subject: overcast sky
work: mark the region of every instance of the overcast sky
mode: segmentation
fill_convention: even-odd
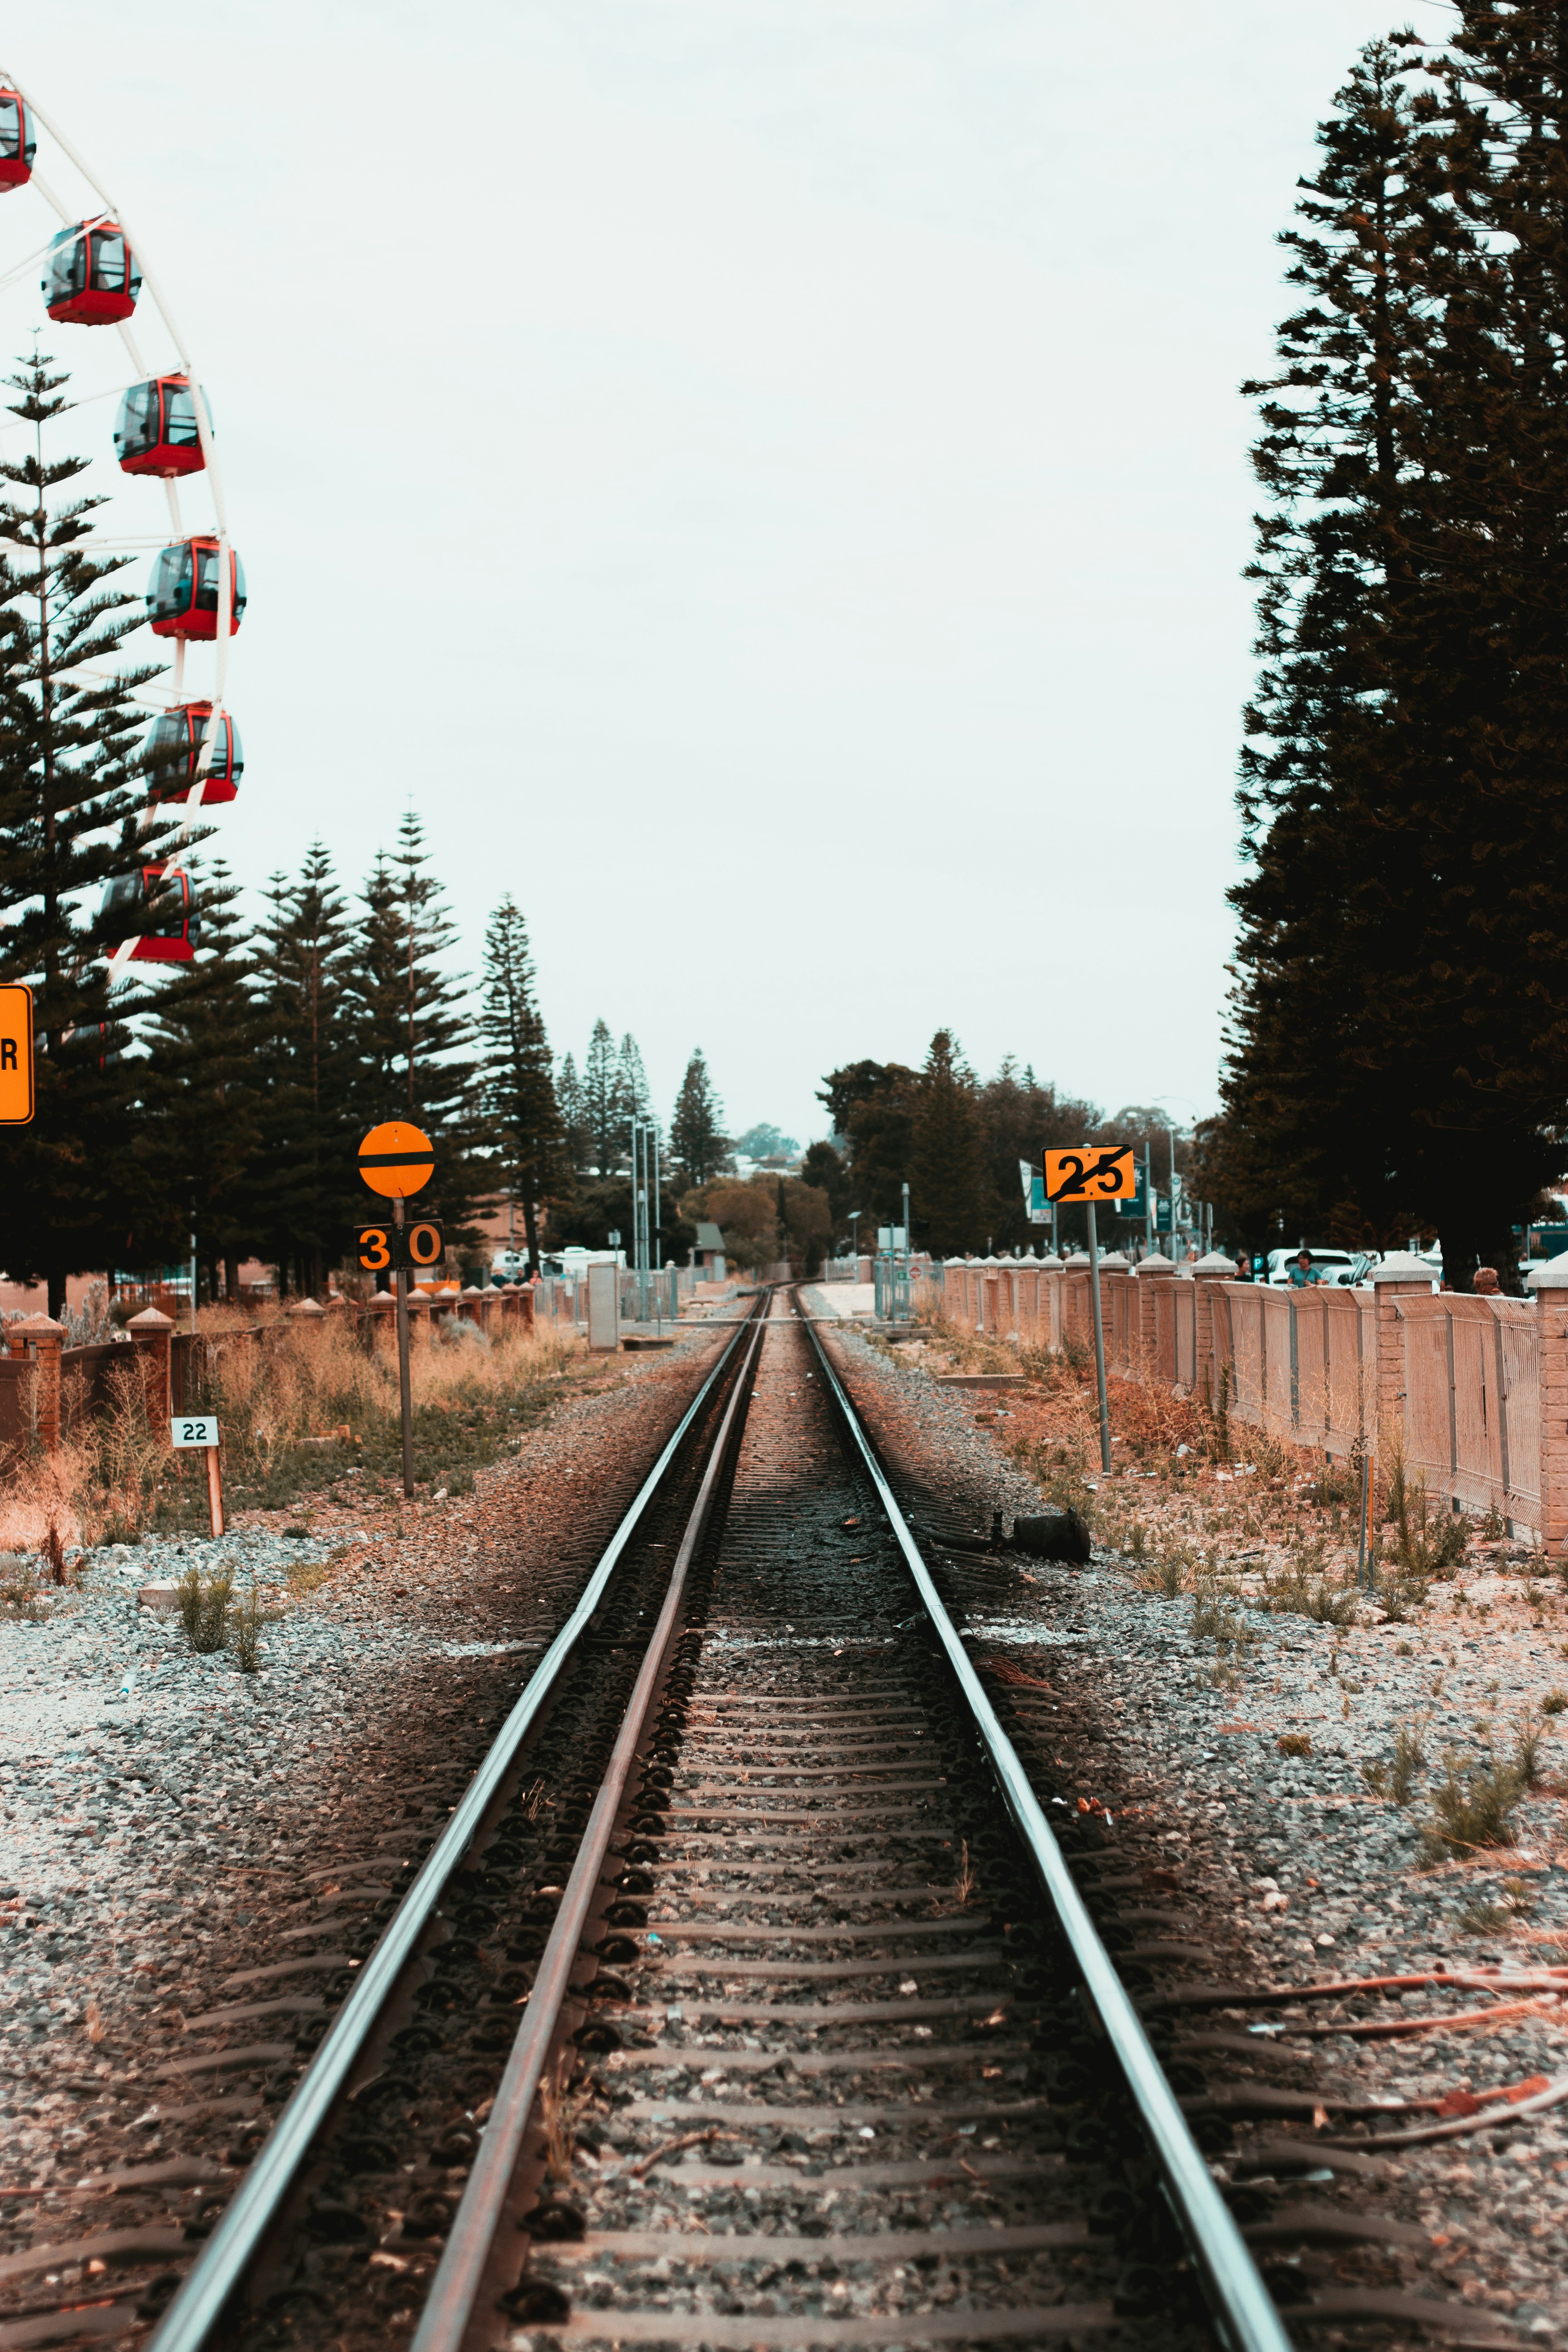
[[[552,1042],[580,1055],[595,1015],[637,1034],[664,1116],[691,1046],[704,1047],[734,1129],[768,1118],[802,1139],[822,1131],[819,1074],[852,1056],[917,1060],[943,1024],[984,1074],[1007,1052],[1107,1108],[1154,1097],[1213,1107],[1229,925],[1237,715],[1249,678],[1247,412],[1235,386],[1268,362],[1294,184],[1354,50],[1405,16],[1365,0],[462,0],[180,5],[62,0],[12,16],[6,64],[78,143],[140,234],[208,386],[251,601],[229,675],[248,769],[217,846],[252,887],[322,837],[351,885],[415,807],[476,961],[487,912],[510,889],[529,918]],[[89,391],[127,379],[113,331],[52,327],[46,342]],[[107,467],[111,531],[160,534],[163,492]],[[21,262],[52,226],[30,192],[0,210],[0,257]],[[31,268],[2,294],[16,352],[43,313]],[[82,449],[108,448],[111,401],[70,424]],[[38,163],[72,203],[79,184],[45,141]],[[154,365],[167,353],[144,297],[139,329]]]

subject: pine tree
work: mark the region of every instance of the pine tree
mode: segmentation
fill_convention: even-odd
[[[357,1103],[366,1128],[386,1118],[405,1118],[431,1135],[436,1168],[422,1205],[446,1221],[450,1246],[477,1237],[461,1227],[493,1179],[482,1153],[476,1065],[467,1053],[474,1039],[464,980],[442,968],[457,940],[457,926],[446,910],[440,884],[430,871],[419,819],[410,811],[401,822],[395,856],[379,856],[361,895],[364,919],[349,982],[363,1061]]]
[[[225,865],[216,861],[201,882],[201,945],[194,963],[175,969],[147,1029],[147,1055],[139,1073],[147,1126],[146,1147],[157,1204],[171,1222],[166,1254],[178,1258],[195,1235],[199,1261],[207,1267],[209,1296],[237,1298],[239,1261],[252,1247],[255,1220],[254,1187],[263,1112],[258,1058],[266,1033],[266,1018],[253,997],[247,933],[236,914],[237,889]]]
[[[569,1169],[577,1170],[588,1164],[591,1151],[582,1083],[578,1076],[574,1056],[569,1052],[561,1058],[555,1082],[556,1097],[563,1123],[566,1158]]]
[[[47,358],[37,355],[6,382],[19,394],[9,412],[35,428],[27,457],[0,465],[0,477],[21,492],[0,508],[0,977],[33,987],[36,1032],[35,1116],[31,1125],[0,1130],[0,1179],[6,1204],[5,1265],[13,1279],[47,1279],[50,1313],[62,1314],[68,1273],[141,1262],[153,1206],[130,1133],[136,1075],[125,1053],[126,1030],[157,998],[143,964],[110,1004],[103,950],[132,927],[126,919],[97,919],[82,905],[114,877],[161,855],[174,827],[148,816],[137,741],[146,722],[127,698],[158,673],[155,665],[89,671],[115,659],[121,638],[145,617],[142,599],[108,586],[127,561],[99,557],[90,543],[100,497],[51,500],[51,493],[86,469],[85,458],[45,459],[43,429],[68,406]]]
[[[611,1032],[603,1018],[596,1020],[592,1033],[582,1077],[582,1115],[589,1140],[594,1168],[601,1177],[609,1174],[616,1164],[621,1117],[616,1060]]]
[[[550,1049],[534,993],[534,974],[523,917],[510,897],[494,912],[487,934],[484,955],[484,996],[479,1027],[485,1048],[483,1081],[486,1108],[493,1123],[500,1167],[510,1195],[521,1202],[531,1274],[540,1266],[539,1228],[543,1205],[566,1178],[563,1129],[552,1080]]]
[[[671,1150],[689,1186],[701,1187],[720,1173],[726,1163],[730,1146],[721,1129],[722,1108],[712,1086],[701,1048],[696,1048],[690,1056],[674,1108],[669,1134]]]
[[[313,844],[297,884],[275,873],[266,892],[268,908],[256,939],[257,993],[264,1034],[258,1064],[264,1093],[254,1214],[260,1250],[301,1293],[320,1295],[327,1267],[340,1261],[352,1220],[363,1213],[366,1194],[357,1174],[357,1147],[365,1126],[356,1103],[364,1059],[357,1003],[350,988],[358,948],[348,908],[323,845]]]
[[[631,1153],[633,1120],[650,1117],[651,1102],[641,1055],[634,1036],[627,1032],[621,1040],[616,1065],[616,1087],[617,1111],[615,1150],[618,1157],[629,1160]]]
[[[911,1217],[924,1247],[944,1257],[974,1246],[980,1227],[982,1169],[981,1140],[974,1082],[950,1033],[939,1030],[933,1036],[920,1077],[914,1110],[910,1158]]]
[[[1252,874],[1230,894],[1243,919],[1230,1008],[1223,1120],[1205,1129],[1204,1181],[1254,1241],[1282,1230],[1357,1241],[1392,1240],[1417,1212],[1413,1091],[1383,1024],[1388,971],[1409,949],[1400,915],[1408,857],[1396,846],[1405,788],[1390,784],[1393,745],[1413,722],[1394,649],[1426,567],[1424,388],[1441,321],[1432,268],[1453,231],[1434,192],[1441,178],[1426,107],[1411,101],[1399,47],[1375,41],[1363,51],[1319,136],[1322,160],[1282,241],[1294,257],[1287,277],[1308,299],[1280,325],[1276,376],[1244,388],[1263,399],[1254,464],[1271,503],[1258,523],[1259,682],[1247,714],[1240,805]]]
[[[1394,653],[1406,720],[1388,768],[1400,814],[1397,916],[1368,944],[1384,951],[1374,1007],[1379,1066],[1406,1075],[1422,1203],[1439,1234],[1450,1278],[1466,1282],[1477,1260],[1495,1265],[1512,1287],[1513,1234],[1538,1186],[1561,1173],[1568,1113],[1568,11],[1541,0],[1462,0],[1442,71],[1446,98],[1436,113],[1452,219],[1429,276],[1444,316],[1422,392],[1425,560],[1417,592],[1401,607]]]

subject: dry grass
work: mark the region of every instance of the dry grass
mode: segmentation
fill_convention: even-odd
[[[371,1482],[401,1470],[400,1413],[395,1355],[363,1349],[352,1329],[337,1318],[314,1332],[299,1332],[279,1317],[253,1339],[239,1315],[222,1308],[203,1316],[200,1330],[208,1346],[193,1409],[217,1412],[223,1437],[226,1489],[232,1507],[277,1506],[353,1470]],[[65,1399],[70,1435],[52,1457],[32,1447],[15,1452],[0,1488],[0,1548],[61,1558],[64,1546],[134,1539],[147,1525],[204,1529],[208,1522],[205,1463],[199,1453],[170,1454],[165,1429],[148,1421],[141,1358],[129,1350],[109,1371],[110,1409],[94,1417],[80,1411],[81,1399]],[[587,1362],[579,1340],[552,1333],[488,1335],[465,1323],[449,1322],[415,1345],[412,1366],[416,1476],[426,1486],[458,1494],[471,1490],[475,1470],[510,1451],[560,1395],[564,1379]]]
[[[276,1505],[330,1475],[358,1468],[375,1475],[395,1472],[400,1460],[400,1422],[396,1360],[391,1349],[366,1352],[345,1322],[336,1320],[310,1334],[290,1332],[283,1340],[259,1347],[215,1330],[205,1384],[224,1433],[226,1476],[235,1494]],[[416,1479],[456,1494],[471,1489],[474,1470],[500,1453],[544,1411],[567,1369],[584,1360],[580,1341],[550,1332],[485,1334],[473,1325],[452,1320],[419,1339],[413,1351],[411,1381]],[[309,1442],[332,1433],[327,1446]]]

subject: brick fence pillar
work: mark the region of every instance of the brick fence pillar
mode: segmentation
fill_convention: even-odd
[[[140,1353],[147,1416],[151,1427],[169,1444],[169,1424],[172,1414],[172,1354],[173,1319],[152,1307],[130,1319],[126,1327]]]
[[[376,1352],[396,1353],[396,1297],[394,1292],[382,1290],[374,1294],[367,1303],[367,1312],[372,1319],[373,1347]]]
[[[1110,1250],[1102,1256],[1100,1266],[1107,1368],[1131,1376],[1133,1370],[1132,1310],[1136,1293],[1131,1292],[1131,1262],[1121,1250]]]
[[[44,1314],[24,1319],[10,1327],[13,1347],[21,1346],[36,1366],[34,1423],[38,1443],[48,1452],[58,1451],[60,1436],[61,1412],[61,1351],[65,1335],[63,1326]]]
[[[1409,1253],[1394,1252],[1368,1269],[1363,1278],[1375,1291],[1376,1370],[1372,1441],[1374,1454],[1381,1454],[1386,1442],[1385,1433],[1405,1428],[1405,1362],[1402,1324],[1397,1302],[1401,1297],[1431,1293],[1435,1285],[1432,1269]]]
[[[1135,1377],[1147,1380],[1159,1377],[1158,1304],[1154,1286],[1159,1282],[1175,1278],[1176,1269],[1173,1262],[1157,1250],[1142,1260],[1136,1267],[1137,1295],[1137,1331],[1130,1330],[1130,1351],[1135,1351],[1131,1369]]]
[[[1212,1412],[1218,1399],[1218,1370],[1215,1344],[1215,1316],[1217,1298],[1215,1285],[1237,1278],[1237,1265],[1221,1252],[1213,1251],[1196,1261],[1192,1271],[1195,1287],[1194,1304],[1194,1361],[1197,1391]]]
[[[1053,1253],[1047,1253],[1041,1258],[1039,1280],[1039,1337],[1041,1343],[1053,1349],[1060,1349],[1063,1333],[1062,1283],[1064,1261]]]
[[[1064,1262],[1062,1279],[1062,1318],[1064,1341],[1071,1335],[1087,1344],[1092,1347],[1092,1307],[1089,1281],[1090,1260],[1087,1249],[1072,1253]]]
[[[320,1339],[327,1320],[326,1310],[313,1298],[308,1297],[289,1307],[287,1311],[291,1330],[301,1339],[313,1349],[319,1346]]]
[[[1568,1257],[1562,1255],[1533,1269],[1526,1278],[1526,1290],[1534,1294],[1539,1327],[1541,1537],[1545,1557],[1555,1565],[1568,1557]]]

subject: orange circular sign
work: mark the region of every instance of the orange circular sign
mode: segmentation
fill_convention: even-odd
[[[365,1138],[359,1148],[358,1165],[362,1178],[374,1192],[389,1199],[407,1198],[422,1189],[433,1173],[435,1153],[429,1138],[407,1122],[393,1121],[376,1126]]]

